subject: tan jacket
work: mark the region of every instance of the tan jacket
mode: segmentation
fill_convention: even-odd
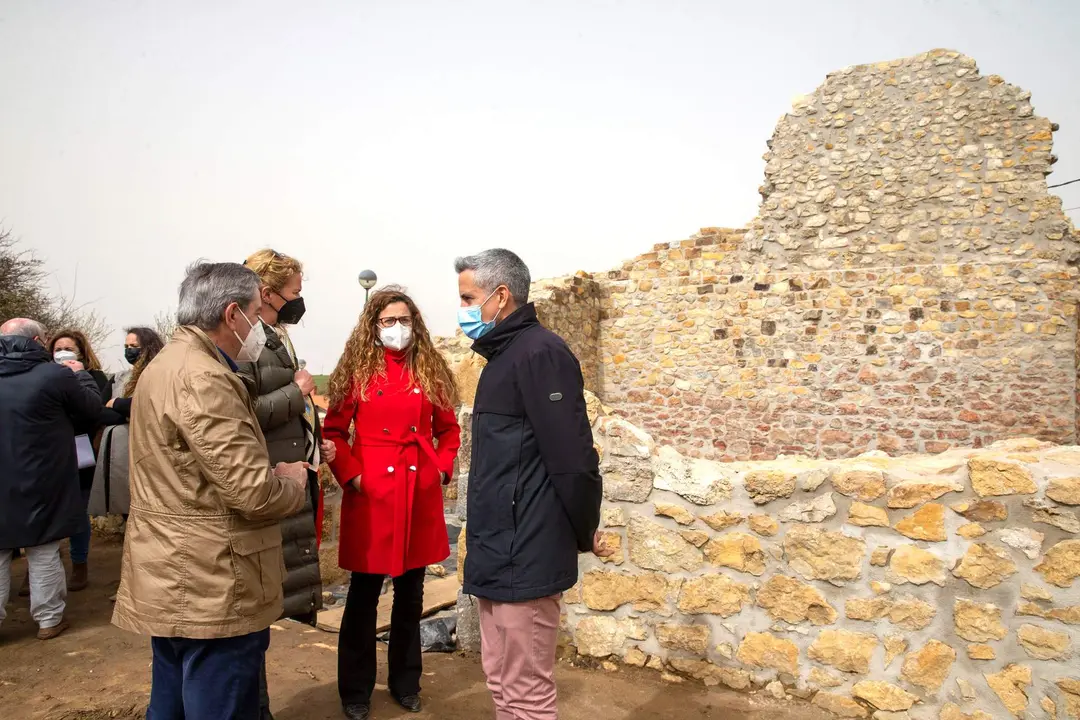
[[[153,636],[204,639],[233,637],[265,629],[281,615],[284,568],[278,520],[297,512],[306,501],[302,487],[272,475],[265,443],[247,388],[204,332],[184,326],[143,372],[135,394],[130,422],[130,512],[127,524],[121,580],[112,622],[122,629]]]

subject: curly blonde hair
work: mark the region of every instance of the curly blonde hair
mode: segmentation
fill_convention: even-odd
[[[258,275],[261,284],[276,292],[280,292],[292,276],[303,272],[303,265],[296,259],[268,248],[259,250],[248,257],[243,264]]]
[[[400,302],[406,304],[412,316],[412,339],[407,351],[407,364],[413,383],[420,388],[434,405],[443,408],[452,408],[458,403],[458,391],[452,371],[440,352],[436,349],[417,306],[402,288],[391,286],[377,291],[371,296],[347,342],[343,353],[329,380],[329,400],[331,407],[339,405],[353,394],[366,401],[368,387],[375,377],[385,377],[386,370],[385,357],[377,326],[379,316],[387,306]]]

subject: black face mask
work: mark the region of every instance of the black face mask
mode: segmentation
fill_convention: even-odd
[[[292,300],[286,301],[278,311],[278,324],[293,325],[299,323],[306,311],[305,303],[303,297],[299,297]]]
[[[126,347],[124,350],[124,356],[127,362],[132,365],[136,364],[141,354],[141,348],[131,347]]]

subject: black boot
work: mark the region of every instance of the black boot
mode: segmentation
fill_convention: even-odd
[[[370,705],[366,704],[351,704],[343,706],[343,710],[345,717],[349,720],[368,720],[370,716]]]
[[[411,713],[419,713],[422,709],[422,703],[419,695],[408,695],[400,697],[393,695],[395,701],[404,709]]]

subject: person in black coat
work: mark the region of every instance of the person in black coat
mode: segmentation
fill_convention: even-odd
[[[463,591],[479,598],[483,665],[499,717],[526,717],[532,720],[553,720],[557,717],[554,667],[561,594],[578,582],[578,553],[612,554],[598,544],[602,484],[587,414],[581,367],[566,342],[540,324],[534,306],[528,303],[531,275],[519,257],[508,250],[491,250],[456,261],[460,297],[459,324],[466,335],[474,340],[473,350],[488,360],[475,393],[472,426],[472,456],[467,495],[467,548]]]
[[[99,390],[99,396],[103,403],[108,400],[107,391],[110,381],[85,334],[75,328],[64,328],[52,334],[46,349],[57,364],[70,359],[81,363],[94,380]],[[80,488],[84,509],[80,529],[70,537],[70,552],[72,571],[68,584],[68,591],[81,591],[88,586],[88,559],[91,537],[91,525],[86,511],[96,468],[92,465],[79,469]],[[80,425],[75,427],[75,434],[93,440],[99,429],[99,422],[92,425]]]
[[[44,346],[45,328],[33,320],[13,319],[0,326],[0,623],[5,617],[4,607],[10,592],[10,565],[13,548],[25,548],[28,557],[32,616],[39,626],[39,639],[55,638],[68,626],[63,617],[67,590],[64,570],[60,557],[60,541],[78,532],[86,512],[80,491],[75,426],[92,427],[99,421],[102,405],[99,386],[79,361],[69,360],[62,365],[55,362]]]

